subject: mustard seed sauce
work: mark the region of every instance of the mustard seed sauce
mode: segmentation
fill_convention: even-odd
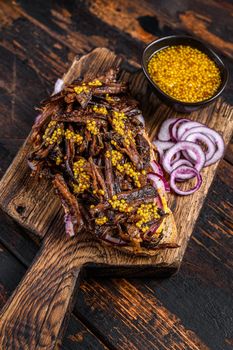
[[[177,45],[178,46],[173,46],[163,49],[154,55],[150,60],[148,66],[148,71],[151,78],[163,92],[177,100],[191,103],[205,100],[213,96],[219,88],[221,81],[220,71],[212,59],[209,58],[206,54],[195,48],[189,46]]]

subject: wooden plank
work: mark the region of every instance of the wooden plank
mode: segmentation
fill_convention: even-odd
[[[5,307],[1,316],[1,324],[0,339],[2,346],[6,346],[6,338],[13,333],[12,344],[24,344],[25,348],[41,348],[46,344],[47,349],[53,349],[61,337],[68,311],[71,307],[77,281],[82,265],[92,262],[107,265],[119,265],[123,266],[142,265],[146,267],[150,265],[159,266],[178,267],[203,202],[213,178],[217,164],[204,170],[204,184],[201,190],[194,195],[187,202],[187,197],[179,198],[171,195],[170,200],[172,206],[175,210],[179,236],[180,249],[159,252],[157,256],[148,258],[128,255],[119,251],[102,246],[91,236],[86,233],[72,240],[67,240],[63,235],[62,214],[49,184],[42,180],[38,192],[38,182],[28,176],[29,174],[25,158],[31,145],[27,141],[1,182],[1,204],[6,211],[27,228],[31,228],[35,234],[43,236],[48,233],[42,250],[30,270]],[[141,100],[143,113],[147,120],[152,138],[158,125],[173,112],[168,108],[160,104],[153,95],[148,92],[147,84],[141,72],[132,76],[125,74],[124,78],[128,77],[132,93]],[[232,128],[232,109],[219,100],[214,105],[192,114],[190,119],[199,120],[223,133],[226,144],[230,139]],[[97,71],[106,71],[109,67],[118,65],[119,59],[107,49],[96,49],[92,53],[73,63],[71,70],[73,79],[82,74],[95,76]],[[47,298],[39,299],[35,305],[34,299],[38,290]],[[70,82],[70,72],[63,79]],[[35,331],[39,326],[41,330],[40,335]],[[16,335],[20,330],[21,338]],[[25,316],[22,324],[22,315]],[[28,305],[34,306],[30,309]],[[27,309],[27,317],[25,313]]]
[[[105,350],[109,349],[108,346],[104,345],[84,324],[73,315],[71,315],[71,316],[68,327],[66,333],[62,342],[62,349],[64,348],[68,350]]]
[[[17,285],[20,281],[25,271],[25,267],[17,261],[17,259],[8,252],[5,247],[1,244],[0,245],[0,309],[3,309],[2,308],[14,290]]]
[[[14,221],[5,213],[0,209],[0,241],[7,249],[13,253],[24,266],[28,266],[32,261],[38,251],[39,247],[29,238],[25,229],[21,226],[20,226]]]
[[[26,267],[22,264],[12,255],[7,251],[5,247],[0,244],[0,309],[2,308],[9,298],[12,293],[13,292],[25,273]],[[79,350],[83,349],[98,350],[106,350],[107,348],[101,341],[96,338],[90,330],[78,320],[73,314],[70,319],[64,339],[61,348],[63,350]],[[22,254],[21,248],[17,245],[17,255]],[[26,259],[25,255],[23,260],[27,260]],[[23,253],[27,255],[27,251]]]
[[[224,157],[229,163],[233,165],[233,139],[231,139],[231,142],[229,144]]]
[[[26,227],[31,229],[36,234],[42,237],[46,234],[47,230],[51,230],[51,224],[55,216],[58,215],[59,209],[58,200],[54,195],[50,185],[46,180],[40,180],[41,191],[37,190],[38,186],[38,182],[29,177],[29,170],[25,159],[31,144],[27,144],[21,150],[17,158],[8,172],[4,177],[2,183],[2,205],[8,213]],[[181,260],[187,241],[191,233],[197,218],[204,199],[207,193],[217,167],[217,164],[203,170],[203,176],[204,182],[201,189],[191,197],[184,197],[170,196],[170,204],[174,209],[179,235],[180,252],[176,256],[178,249],[171,252],[172,260],[165,260],[170,258],[164,253],[158,256],[156,262],[160,263],[164,262]],[[142,73],[138,73],[130,77],[130,85],[132,93],[141,101],[144,116],[146,117],[150,131],[151,137],[155,135],[158,124],[171,115],[179,115],[161,103],[151,94],[147,91],[147,83]],[[228,142],[232,131],[232,108],[223,103],[219,100],[214,104],[202,110],[192,113],[190,118],[194,120],[199,120],[213,128],[223,133],[226,143]],[[85,57],[86,65],[90,70],[94,68],[92,64],[92,58],[96,59],[99,51],[104,52],[103,58],[107,60],[108,55],[111,57],[108,62],[109,66],[114,62],[115,56],[106,50],[98,50]],[[82,67],[82,74],[86,74],[82,59],[80,62],[75,61],[72,70],[77,70],[77,76],[80,72],[78,67]],[[193,218],[184,224],[183,217]],[[191,211],[189,204],[191,199]],[[68,74],[66,79],[70,80]]]

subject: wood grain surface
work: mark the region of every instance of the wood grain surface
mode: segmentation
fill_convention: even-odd
[[[232,64],[230,57],[229,45],[232,32],[232,1],[212,1],[186,0],[169,2],[165,1],[135,1],[103,2],[99,1],[81,2],[77,0],[49,2],[40,1],[32,2],[21,0],[16,2],[0,1],[0,113],[0,174],[3,175],[30,130],[35,114],[32,107],[49,94],[56,79],[66,71],[75,54],[82,54],[98,46],[107,46],[119,53],[126,55],[128,59],[140,62],[141,53],[145,43],[157,37],[173,34],[191,34],[204,40],[218,50],[231,70]],[[198,349],[231,349],[233,343],[232,320],[232,237],[233,225],[232,216],[233,202],[232,181],[233,175],[232,146],[227,149],[225,156],[226,161],[221,162],[190,242],[179,274],[166,281],[140,280],[135,279],[127,282],[131,292],[130,302],[135,308],[122,306],[125,313],[113,313],[114,307],[119,307],[121,302],[128,300],[125,293],[118,293],[124,281],[90,279],[81,285],[77,306],[74,310],[77,317],[72,317],[66,338],[61,348],[80,349],[102,349],[103,343],[110,349],[126,349],[129,343],[133,349],[193,349],[193,343],[189,343],[192,338],[199,339]],[[39,247],[28,238],[27,232],[2,214],[0,222],[0,240],[14,261],[16,265],[28,266]],[[16,270],[9,276],[9,263],[1,249],[0,292],[4,304],[24,273],[18,275]],[[145,306],[152,313],[146,328],[142,331],[137,321],[141,302],[148,299],[152,301]],[[224,95],[225,100],[232,104],[232,79]],[[102,340],[97,345],[92,333]],[[139,298],[135,290],[131,285],[142,291]],[[158,312],[160,304],[164,307],[163,314]],[[11,283],[11,289],[7,289],[7,281]],[[78,324],[77,320],[82,320],[83,328]],[[103,298],[111,292],[111,298]],[[166,328],[166,336],[161,334]],[[97,270],[89,272],[96,275]],[[185,334],[178,325],[182,325]],[[101,303],[93,302],[100,299]]]
[[[26,159],[30,146],[30,136],[3,178],[0,184],[1,207],[26,228],[30,229],[41,238],[46,237],[42,250],[25,277],[4,308],[0,316],[0,346],[7,348],[11,346],[28,349],[54,349],[63,334],[66,319],[70,311],[80,272],[85,264],[90,263],[128,267],[132,265],[144,265],[151,271],[150,264],[165,267],[171,267],[173,271],[178,268],[183,256],[185,249],[203,202],[213,178],[217,165],[204,169],[204,180],[201,190],[190,197],[179,197],[171,195],[169,201],[174,212],[178,233],[179,249],[161,251],[154,257],[150,258],[131,256],[109,247],[102,246],[89,234],[79,235],[76,240],[67,240],[64,235],[63,216],[60,206],[49,183],[45,180],[39,181],[31,177]],[[160,123],[174,112],[161,104],[148,90],[147,83],[142,73],[129,74],[122,72],[122,79],[128,79],[132,94],[136,97],[141,99],[141,104],[147,123],[148,132],[153,138]],[[80,59],[75,59],[64,79],[65,83],[69,83],[80,76],[93,77],[119,65],[120,59],[107,49],[101,48],[94,51]],[[230,139],[233,124],[232,109],[219,101],[214,105],[192,114],[192,119],[200,121],[222,133],[226,144]]]

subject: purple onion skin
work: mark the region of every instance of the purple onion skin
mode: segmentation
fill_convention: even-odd
[[[173,170],[171,174],[170,183],[171,187],[176,194],[183,195],[189,195],[197,191],[201,186],[202,182],[202,178],[199,172],[194,168],[189,167],[185,166],[181,166],[178,168]],[[182,175],[188,174],[191,175],[191,173],[195,174],[197,178],[197,184],[191,189],[187,191],[183,191],[178,188],[175,183],[177,177],[178,178]]]

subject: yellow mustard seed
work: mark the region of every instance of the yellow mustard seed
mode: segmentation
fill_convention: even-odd
[[[74,90],[76,94],[78,94],[83,93],[81,92],[88,93],[89,91],[89,90],[87,86],[83,85],[84,86],[78,86],[74,87]]]
[[[139,218],[140,219],[136,222],[136,226],[144,232],[145,232],[150,228],[147,226],[145,226],[145,224],[155,219],[157,219],[161,216],[158,213],[158,208],[156,204],[154,203],[150,203],[146,204],[141,204],[139,208],[137,210],[137,214]]]
[[[59,156],[58,155],[55,159],[56,165],[60,165],[62,162],[62,158]]]
[[[109,199],[109,201],[108,201],[112,207],[112,208],[117,210],[121,212],[130,212],[134,209],[126,202],[127,201],[123,199],[119,200],[115,194],[112,198],[113,199]]]
[[[89,86],[102,86],[102,83],[97,79],[88,83]]]
[[[108,102],[112,102],[115,100],[110,96],[108,95],[110,94],[106,94],[105,98]]]
[[[56,121],[51,121],[48,125],[45,131],[43,136],[42,137],[44,141],[45,139],[46,146],[51,145],[55,143],[59,144],[62,140],[62,137],[64,133],[64,130],[60,128]],[[51,135],[51,128],[55,127],[53,126],[56,126],[55,130],[54,130]]]
[[[73,141],[79,145],[81,145],[83,141],[83,139],[82,135],[78,134],[79,133],[74,133],[74,132],[68,129],[65,132],[65,138],[68,140],[72,139]]]
[[[109,157],[110,159],[111,155],[110,151],[106,151],[105,155],[108,159]]]
[[[86,164],[86,160],[83,158],[82,158],[75,162],[74,162],[73,166],[74,178],[77,180],[78,184],[74,184],[73,182],[73,188],[75,193],[81,193],[83,192],[90,187],[90,177],[85,171],[84,167]]]
[[[112,124],[114,129],[119,135],[124,136],[125,132],[125,125],[124,121],[127,117],[126,116],[123,112],[113,111],[113,115]]]
[[[93,110],[94,112],[98,114],[107,115],[108,113],[107,109],[105,108],[107,107],[102,106],[98,107],[100,106],[94,105]]]
[[[98,129],[96,125],[96,121],[92,120],[93,121],[89,120],[88,120],[86,126],[87,128],[93,135],[97,135],[98,133]]]
[[[98,218],[95,219],[95,223],[98,225],[100,225],[100,226],[105,224],[108,220],[109,219],[105,216]]]
[[[148,71],[151,78],[163,92],[177,100],[185,102],[197,102],[205,100],[213,96],[218,89],[221,82],[221,78],[220,71],[213,60],[209,58],[206,54],[195,48],[188,46],[179,45],[173,46],[161,50],[150,59],[148,66]]]

